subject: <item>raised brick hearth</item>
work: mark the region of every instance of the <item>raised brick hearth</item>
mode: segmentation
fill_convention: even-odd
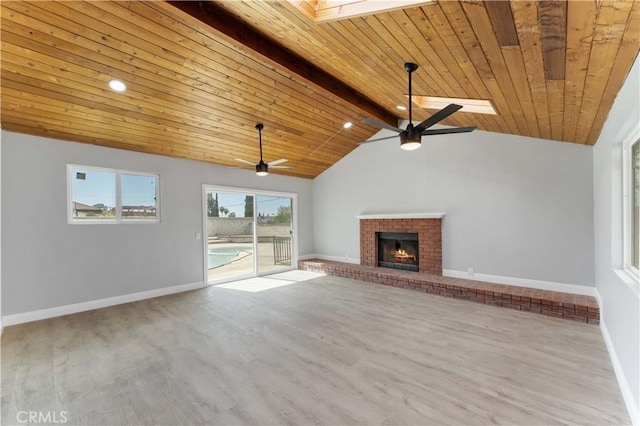
[[[403,233],[418,233],[419,271],[436,275],[442,275],[442,247],[441,218],[366,218],[360,217],[360,254],[361,264],[365,266],[378,266],[377,259],[378,250],[377,245],[376,232]]]
[[[403,288],[495,306],[528,312],[590,324],[599,324],[599,309],[595,297],[515,286],[489,283],[479,281],[447,277],[417,272],[410,272],[378,267],[312,259],[313,260],[299,260],[298,265],[299,269],[307,270],[369,282]]]

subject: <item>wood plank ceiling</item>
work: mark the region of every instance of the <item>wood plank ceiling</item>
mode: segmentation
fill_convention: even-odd
[[[640,4],[634,1],[446,1],[321,23],[314,22],[294,4],[284,1],[157,2],[129,1],[1,1],[2,128],[11,131],[156,154],[195,159],[228,166],[240,166],[235,157],[258,161],[256,122],[262,122],[265,162],[285,157],[294,168],[279,173],[308,178],[315,177],[378,131],[360,123],[364,117],[395,124],[408,115],[395,106],[406,105],[407,77],[401,65],[409,60],[421,66],[414,76],[414,94],[420,95],[491,100],[498,115],[484,115],[458,112],[442,124],[477,127],[482,130],[583,144],[594,144],[614,100],[640,48]],[[113,77],[127,82],[128,90],[121,94],[110,91],[106,83]],[[422,121],[434,112],[414,107],[414,120]],[[347,120],[355,123],[351,130],[341,128]]]

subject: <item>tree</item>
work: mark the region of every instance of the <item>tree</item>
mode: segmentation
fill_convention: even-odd
[[[236,213],[235,212],[231,212],[226,216],[229,218],[234,218],[236,217]]]
[[[212,193],[207,193],[207,216],[210,217],[219,217],[217,194],[216,192],[216,197],[214,198]]]
[[[244,217],[253,217],[253,196],[246,195],[245,200]]]
[[[287,224],[291,223],[291,207],[289,206],[279,206],[274,221],[276,223],[283,224]]]
[[[225,207],[219,207],[219,209],[220,213],[223,217],[229,213],[229,209],[228,209]]]

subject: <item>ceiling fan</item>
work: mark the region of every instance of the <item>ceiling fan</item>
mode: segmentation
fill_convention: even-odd
[[[255,164],[247,160],[237,158],[234,160],[250,165],[255,166],[256,174],[259,176],[264,176],[268,175],[268,171],[269,167],[276,169],[291,169],[294,167],[286,166],[279,166],[277,165],[289,161],[286,159],[281,159],[266,163],[263,161],[262,146],[262,137],[261,133],[264,126],[262,123],[258,123],[255,127],[259,132],[260,160],[258,164]]]
[[[450,104],[434,114],[414,127],[412,123],[412,73],[418,69],[418,64],[408,62],[403,65],[408,74],[409,98],[409,123],[405,130],[383,123],[370,119],[363,119],[363,123],[377,127],[394,131],[400,135],[401,148],[407,150],[413,150],[421,147],[421,137],[423,136],[470,132],[476,129],[476,127],[463,127],[457,128],[435,129],[427,130],[431,127],[462,108],[462,105]],[[397,136],[390,136],[362,142],[360,144],[376,142],[394,138]]]

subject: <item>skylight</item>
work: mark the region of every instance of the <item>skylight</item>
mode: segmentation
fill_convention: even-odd
[[[433,0],[387,0],[383,1],[379,0],[288,0],[294,5],[303,12],[311,19],[316,22],[325,22],[352,18],[377,13],[417,6],[430,3]]]
[[[452,98],[438,97],[422,96],[412,95],[413,102],[421,108],[439,110],[450,104],[456,104],[464,106],[459,112],[497,115],[497,113],[489,100],[468,99]]]

